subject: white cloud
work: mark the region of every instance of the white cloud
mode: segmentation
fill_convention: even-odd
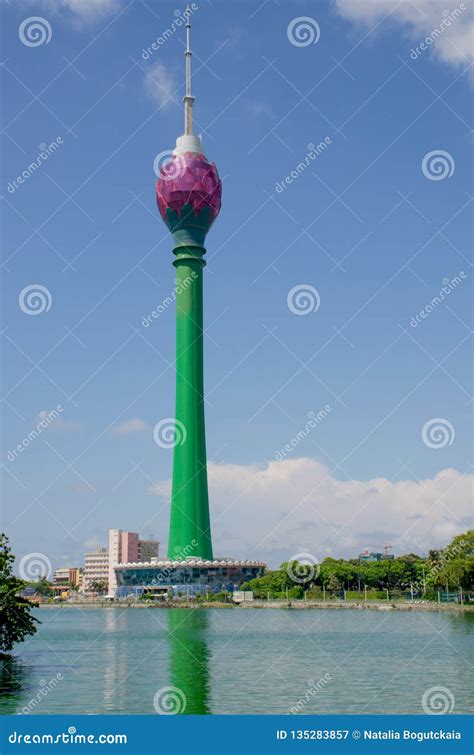
[[[136,432],[146,431],[149,427],[147,423],[143,420],[139,418],[135,417],[124,421],[112,427],[111,432],[116,435],[124,436]]]
[[[469,0],[455,0],[451,3],[441,0],[405,0],[397,4],[394,0],[336,0],[335,6],[338,13],[349,21],[363,24],[372,28],[388,14],[387,23],[398,23],[404,27],[410,40],[410,45],[417,46],[437,29],[442,29],[441,33],[437,33],[434,41],[424,54],[435,54],[441,61],[454,66],[465,66],[472,60],[474,31],[473,6]],[[411,49],[407,49],[408,55]]]
[[[473,476],[461,474],[453,469],[443,469],[434,478],[419,481],[403,480],[395,482],[382,478],[365,481],[353,480],[345,481],[334,478],[323,464],[313,459],[297,458],[270,462],[266,466],[208,463],[214,547],[217,554],[245,558],[264,558],[274,565],[298,553],[311,553],[321,560],[328,555],[335,557],[356,557],[363,548],[387,544],[394,545],[394,553],[420,552],[444,545],[456,534],[468,529],[471,512],[470,499]],[[170,481],[154,485],[151,491],[169,501]]]
[[[148,67],[144,81],[144,85],[145,91],[155,104],[161,107],[165,107],[172,103],[171,97],[176,89],[176,83],[174,77],[166,68],[162,63],[158,62]]]
[[[120,11],[125,5],[125,0],[20,0],[24,6],[29,6],[34,5],[36,8],[41,9],[54,15],[64,15],[80,25],[87,24],[92,24]]]

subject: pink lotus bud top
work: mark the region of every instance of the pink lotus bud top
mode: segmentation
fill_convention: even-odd
[[[161,169],[156,188],[157,202],[160,213],[164,221],[168,222],[166,211],[169,209],[177,213],[178,218],[184,205],[189,204],[198,217],[203,207],[209,207],[213,222],[220,212],[222,185],[215,164],[208,162],[204,155],[196,152],[176,153]]]

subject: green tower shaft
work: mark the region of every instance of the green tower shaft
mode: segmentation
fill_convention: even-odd
[[[178,138],[170,161],[162,166],[157,184],[157,201],[160,214],[173,236],[176,273],[176,395],[174,458],[168,556],[170,560],[183,560],[189,557],[213,560],[210,526],[207,475],[204,408],[203,349],[203,275],[206,235],[219,212],[221,203],[221,182],[214,164],[208,162],[203,152],[201,137],[192,133],[194,98],[191,93],[190,6],[186,10],[186,92],[184,96],[184,134]]]
[[[173,467],[172,495],[168,553],[169,559],[183,559],[190,556],[213,560],[210,526],[206,457],[204,402],[203,355],[203,273],[205,248],[196,246],[177,246],[174,251],[176,258],[173,263],[176,268],[176,408],[175,412],[176,428]]]

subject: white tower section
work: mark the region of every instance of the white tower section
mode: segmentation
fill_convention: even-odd
[[[192,53],[190,47],[190,31],[191,27],[190,20],[191,11],[188,5],[185,11],[186,25],[186,49],[185,53],[186,69],[186,90],[183,98],[184,108],[184,134],[178,138],[176,143],[175,154],[181,154],[185,152],[194,152],[203,154],[201,137],[193,134],[193,106],[195,98],[191,95],[191,63]]]

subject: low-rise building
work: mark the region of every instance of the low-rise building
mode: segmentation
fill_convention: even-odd
[[[254,561],[241,561],[229,559],[212,561],[189,557],[183,561],[155,560],[148,563],[120,563],[115,569],[118,585],[116,593],[118,597],[138,596],[149,593],[157,597],[170,596],[178,597],[182,595],[192,598],[197,595],[224,591],[237,592],[242,584],[263,575],[267,563]]]
[[[52,578],[53,587],[70,587],[76,589],[80,587],[82,579],[82,572],[80,568],[76,567],[63,567],[56,569],[53,573],[53,580]]]

